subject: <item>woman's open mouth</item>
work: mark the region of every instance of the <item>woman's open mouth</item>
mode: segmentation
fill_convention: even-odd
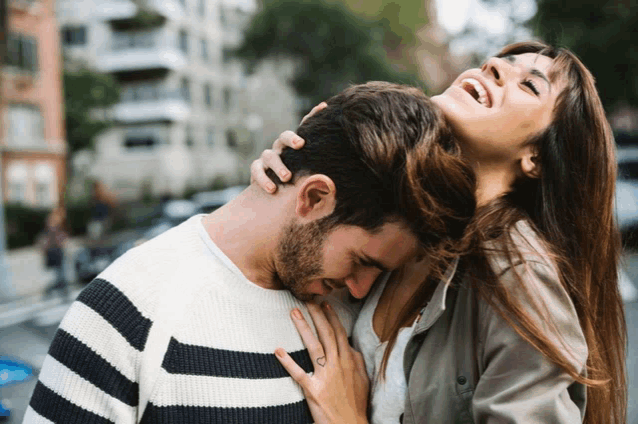
[[[489,108],[492,106],[490,97],[487,91],[481,83],[477,80],[473,78],[464,78],[461,82],[461,88],[467,92],[480,104],[485,107]]]

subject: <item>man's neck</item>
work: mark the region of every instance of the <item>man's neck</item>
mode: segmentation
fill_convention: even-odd
[[[275,257],[279,234],[282,211],[273,200],[266,197],[251,186],[232,201],[210,214],[204,217],[203,224],[208,234],[220,250],[238,267],[248,280],[264,288],[271,289],[280,289],[274,279],[275,271]]]

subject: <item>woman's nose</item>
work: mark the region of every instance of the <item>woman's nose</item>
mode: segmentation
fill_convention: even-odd
[[[512,68],[507,62],[500,58],[493,57],[486,61],[481,68],[481,71],[486,74],[495,81],[498,85],[502,85],[505,81],[508,76],[511,72]]]

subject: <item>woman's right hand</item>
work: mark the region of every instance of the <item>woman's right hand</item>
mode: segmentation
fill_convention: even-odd
[[[267,176],[266,170],[271,169],[277,174],[282,182],[288,182],[292,175],[280,159],[280,155],[285,148],[299,149],[303,147],[305,141],[292,131],[284,131],[275,141],[271,149],[267,149],[263,151],[259,158],[253,161],[250,167],[251,171],[251,183],[255,183],[269,193],[274,193],[277,188],[276,184]],[[319,111],[324,109],[329,105],[323,102],[316,106],[302,119],[301,124],[308,118],[312,116]]]

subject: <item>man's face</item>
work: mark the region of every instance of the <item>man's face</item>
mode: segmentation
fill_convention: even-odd
[[[354,297],[361,298],[367,294],[375,280],[382,272],[394,269],[405,263],[416,253],[418,244],[416,237],[403,225],[396,223],[385,223],[380,230],[372,234],[359,227],[351,226],[337,226],[331,229],[329,223],[324,218],[304,225],[293,222],[284,230],[277,249],[277,273],[283,287],[291,291],[294,296],[305,301],[328,294],[332,289],[347,287]]]

